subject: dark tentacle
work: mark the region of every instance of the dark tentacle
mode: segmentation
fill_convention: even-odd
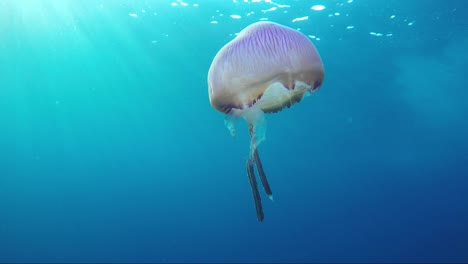
[[[271,200],[272,198],[272,192],[271,188],[269,184],[262,165],[257,149],[255,149],[253,153],[253,161],[255,162],[259,176],[260,179],[266,194]]]
[[[248,176],[252,191],[256,210],[257,220],[260,222],[262,222],[264,218],[263,210],[261,202],[260,193],[259,193],[257,184],[254,171],[253,165],[253,161],[249,157],[246,164],[246,168]]]
[[[267,196],[272,200],[273,199],[272,192],[271,188],[269,184],[265,173],[261,162],[257,148],[254,141],[255,141],[255,136],[254,129],[253,125],[249,125],[249,131],[253,145],[252,156],[251,158],[255,164],[256,165],[260,180]]]

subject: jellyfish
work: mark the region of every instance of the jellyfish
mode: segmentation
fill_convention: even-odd
[[[264,216],[260,194],[258,188],[254,167],[255,167],[266,195],[273,201],[272,192],[259,156],[258,148],[261,142],[265,140],[266,125],[265,114],[278,112],[300,101],[306,96],[316,91],[321,87],[324,77],[324,70],[321,58],[312,42],[301,32],[277,23],[261,21],[251,24],[242,30],[236,37],[221,48],[214,58],[208,72],[208,93],[211,106],[216,110],[225,114],[225,123],[232,136],[236,134],[234,123],[236,119],[242,118],[247,122],[250,138],[250,149],[246,165],[246,169],[253,196],[257,220],[262,223]]]

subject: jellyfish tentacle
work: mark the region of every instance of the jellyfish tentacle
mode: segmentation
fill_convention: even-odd
[[[262,165],[257,149],[255,149],[253,155],[253,160],[257,168],[257,169],[259,176],[261,182],[265,192],[269,198],[269,199],[273,200],[273,197],[271,188],[269,184]]]
[[[227,129],[229,130],[232,137],[236,137],[236,130],[234,124],[234,118],[231,116],[226,115],[224,121],[224,123]]]
[[[253,162],[254,160],[254,153],[257,149],[258,145],[257,144],[257,136],[255,132],[255,127],[253,124],[249,124],[249,132],[251,140],[250,145],[249,160],[250,158]]]
[[[251,150],[250,159],[252,160],[256,167],[258,172],[259,177],[265,192],[269,198],[269,199],[273,200],[272,192],[271,188],[269,184],[260,159],[256,142],[256,138],[254,125],[249,125],[249,131],[251,138]]]
[[[257,218],[258,222],[262,222],[264,218],[263,210],[261,202],[260,194],[258,188],[253,167],[253,160],[249,158],[246,163],[246,168],[248,176],[252,191],[254,200]]]

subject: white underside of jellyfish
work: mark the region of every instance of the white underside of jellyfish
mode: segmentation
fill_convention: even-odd
[[[278,105],[291,105],[294,103],[291,99],[299,95],[303,97],[309,94],[313,91],[312,86],[300,81],[295,81],[293,89],[288,89],[280,82],[275,82],[267,88],[260,99],[254,104],[262,109],[266,109],[271,108]]]
[[[243,118],[249,126],[252,126],[253,131],[251,142],[251,151],[259,146],[266,138],[266,123],[265,114],[262,109],[266,109],[271,108],[276,105],[293,105],[292,98],[298,95],[298,94],[304,97],[308,95],[313,91],[312,86],[300,81],[295,81],[294,89],[288,89],[280,82],[275,82],[268,87],[258,101],[250,107],[246,106],[242,109],[234,109],[225,117],[225,124],[233,137],[235,137],[236,133],[234,121],[239,118]]]

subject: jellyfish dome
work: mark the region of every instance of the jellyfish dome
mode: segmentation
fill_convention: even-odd
[[[251,137],[250,151],[246,166],[247,172],[253,193],[258,220],[263,221],[263,211],[254,173],[254,164],[257,169],[261,181],[267,195],[272,199],[272,193],[266,178],[258,153],[257,147],[265,137],[265,120],[264,113],[278,112],[302,100],[304,96],[318,90],[322,84],[324,77],[324,70],[321,58],[314,45],[305,35],[294,29],[272,22],[256,22],[243,29],[234,39],[221,48],[214,58],[208,73],[208,90],[210,102],[213,108],[226,114],[226,124],[234,136],[235,132],[232,120],[240,117],[245,119],[248,124]]]

